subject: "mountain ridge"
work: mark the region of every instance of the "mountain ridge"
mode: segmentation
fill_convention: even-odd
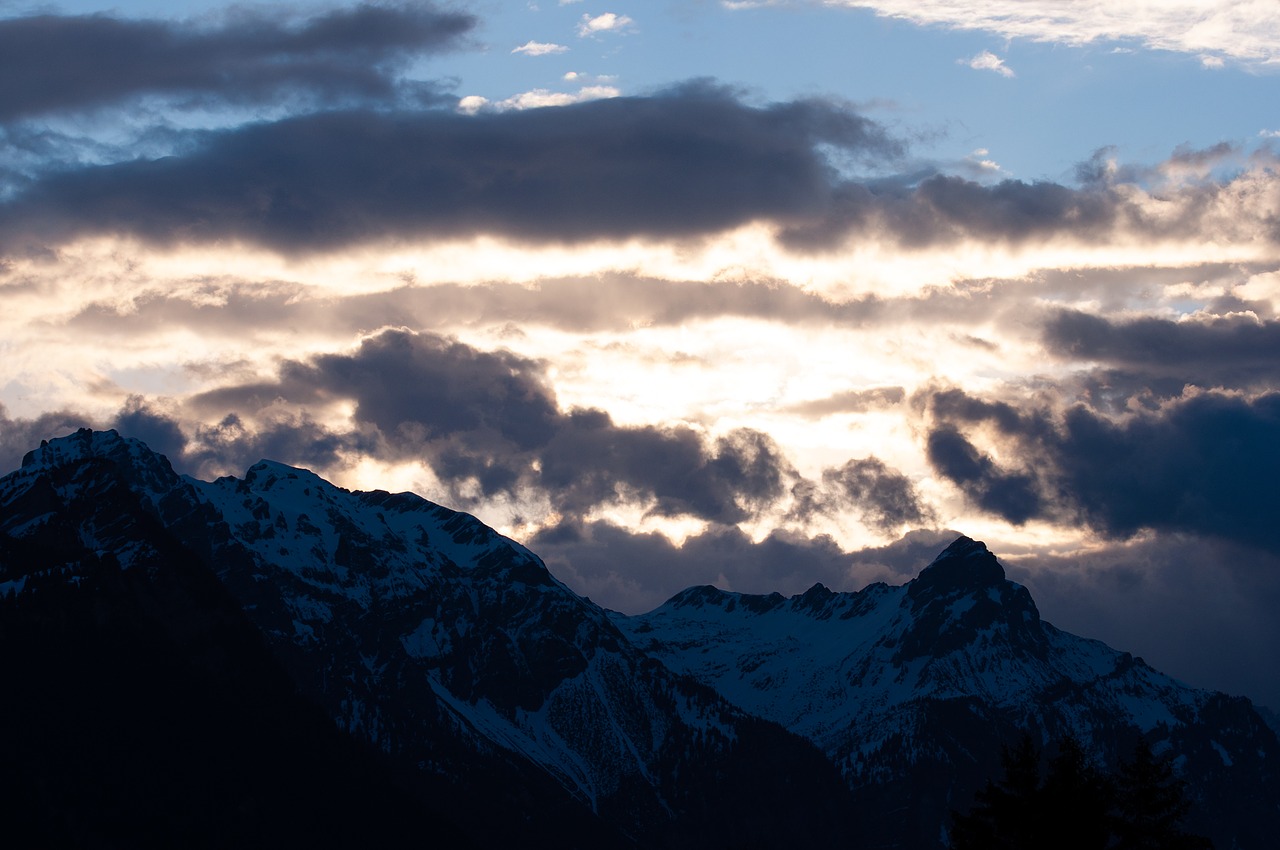
[[[811,740],[838,766],[854,791],[876,786],[885,777],[917,775],[917,786],[928,786],[931,772],[957,778],[934,790],[963,809],[978,786],[972,780],[997,769],[992,755],[1029,730],[1043,747],[1066,735],[1087,742],[1093,758],[1114,768],[1140,737],[1198,770],[1202,808],[1196,826],[1229,847],[1241,837],[1221,824],[1248,820],[1251,807],[1277,795],[1276,742],[1247,701],[1184,685],[1125,652],[1064,632],[1043,621],[1027,588],[1009,580],[986,544],[961,536],[905,585],[872,584],[860,591],[837,593],[818,585],[796,596],[739,594],[705,587],[687,589],[648,614],[614,618],[639,645],[679,672],[709,683],[742,709],[777,722]],[[909,794],[862,793],[862,812],[904,810],[902,830],[914,828],[917,842],[947,828],[947,808],[914,802]],[[1268,789],[1242,805],[1225,791],[1238,759],[1250,760]]]
[[[537,556],[471,517],[410,494],[346,491],[310,473],[270,461],[253,465],[242,480],[228,475],[210,483],[180,476],[142,444],[111,433],[84,431],[41,447],[18,472],[0,479],[0,532],[44,547],[45,565],[6,563],[0,579],[22,591],[29,575],[55,573],[74,583],[83,564],[57,548],[70,540],[91,557],[108,552],[123,570],[164,571],[165,541],[178,540],[220,581],[261,633],[303,697],[322,707],[341,730],[390,757],[518,806],[550,836],[558,820],[578,821],[587,846],[700,846],[713,835],[736,844],[783,829],[821,841],[840,823],[844,790],[824,759],[802,739],[735,709],[715,694],[637,653],[600,607],[581,598],[551,576]],[[711,779],[752,761],[775,766],[772,775],[754,777],[759,788]],[[465,824],[480,843],[505,846],[511,839],[478,810]],[[518,798],[535,789],[536,812]],[[786,765],[805,766],[805,776],[793,776]],[[711,815],[738,814],[721,824]]]
[[[949,809],[963,806],[995,767],[1000,745],[1028,728],[1044,741],[1067,732],[1088,740],[1096,758],[1113,763],[1141,735],[1180,760],[1183,773],[1200,782],[1197,804],[1204,818],[1244,824],[1214,838],[1255,848],[1279,819],[1276,736],[1246,701],[1188,688],[1129,655],[1043,623],[1027,588],[1010,581],[985,544],[960,536],[906,585],[874,584],[851,594],[816,585],[796,596],[735,594],[708,586],[688,588],[651,613],[630,617],[601,609],[554,578],[537,555],[472,518],[406,493],[348,491],[304,470],[267,460],[209,483],[176,474],[165,458],[116,433],[81,431],[28,452],[20,469],[0,479],[0,594],[39,610],[39,586],[79,584],[91,561],[108,559],[120,569],[160,576],[179,557],[218,581],[261,635],[301,697],[323,710],[341,731],[435,783],[453,783],[458,801],[474,790],[522,810],[534,833],[553,836],[559,822],[585,846],[776,846],[803,838],[819,846],[856,833],[866,846],[942,847]],[[484,847],[510,843],[481,812],[459,803],[461,826]]]

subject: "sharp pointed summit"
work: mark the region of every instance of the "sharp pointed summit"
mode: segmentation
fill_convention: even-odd
[[[931,593],[940,594],[959,592],[969,592],[999,585],[1006,580],[1004,571],[995,555],[991,553],[983,542],[961,536],[940,553],[931,564],[924,569],[913,583],[913,594]]]
[[[986,777],[997,771],[999,748],[1028,730],[1046,744],[1065,734],[1091,742],[1095,758],[1115,764],[1139,736],[1161,749],[1177,751],[1194,739],[1203,776],[1200,793],[1212,796],[1219,814],[1200,821],[1204,832],[1257,810],[1225,789],[1230,765],[1208,754],[1238,727],[1263,748],[1243,748],[1227,759],[1251,758],[1269,788],[1280,784],[1263,752],[1280,752],[1257,713],[1224,695],[1192,689],[1101,643],[1068,634],[1043,621],[1027,588],[1008,579],[997,558],[983,543],[961,535],[905,586],[875,584],[855,593],[834,593],[819,585],[791,598],[726,593],[709,588],[687,591],[649,614],[616,619],[640,646],[676,670],[710,684],[745,710],[778,722],[812,740],[836,763],[857,795],[859,811],[881,831],[862,836],[870,843],[927,848],[947,826],[947,812],[929,799],[966,799],[978,786],[965,777]],[[1233,826],[1231,842],[1247,831]]]

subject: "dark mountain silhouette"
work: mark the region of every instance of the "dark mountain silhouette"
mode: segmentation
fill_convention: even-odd
[[[408,494],[346,491],[306,471],[263,460],[240,478],[204,482],[177,475],[163,457],[116,433],[85,431],[43,444],[0,482],[0,633],[14,672],[0,719],[12,731],[0,759],[4,822],[50,846],[418,844],[447,847],[621,847],[944,846],[950,810],[967,807],[999,766],[1000,749],[1027,730],[1041,743],[1070,733],[1097,768],[1110,770],[1142,740],[1172,759],[1193,804],[1188,820],[1225,847],[1262,848],[1279,825],[1276,736],[1247,701],[1186,687],[1131,657],[1044,624],[1026,590],[1010,582],[985,546],[962,537],[903,588],[874,585],[854,595],[817,587],[791,599],[691,588],[648,616],[626,617],[605,611],[559,583],[534,554],[469,517]]]

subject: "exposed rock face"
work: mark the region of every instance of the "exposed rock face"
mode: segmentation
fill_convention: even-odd
[[[263,460],[243,477],[204,482],[177,476],[163,458],[113,432],[81,432],[31,452],[18,472],[0,480],[0,530],[22,556],[6,559],[0,580],[18,592],[50,576],[71,583],[104,556],[128,573],[164,574],[179,565],[215,576],[263,636],[302,695],[323,708],[340,728],[399,761],[470,791],[457,797],[482,801],[461,815],[477,840],[503,845],[515,834],[576,835],[587,845],[694,846],[788,832],[822,842],[843,826],[846,792],[826,760],[803,739],[745,714],[708,689],[674,675],[636,649],[602,609],[574,594],[550,575],[538,557],[472,518],[407,494],[348,492],[308,472]],[[740,768],[754,762],[774,769],[748,778]],[[491,817],[495,807],[519,809],[516,819]]]
[[[1000,746],[1029,730],[1044,743],[1072,734],[1105,766],[1127,756],[1140,736],[1174,757],[1197,802],[1192,828],[1213,837],[1220,847],[1264,848],[1280,828],[1280,744],[1249,701],[1184,686],[1130,655],[1053,628],[982,543],[960,537],[909,583],[838,594],[820,585],[788,599],[690,587],[650,614],[630,618],[602,610],[556,581],[536,555],[471,518],[409,494],[345,491],[306,471],[263,460],[238,478],[204,482],[176,475],[164,458],[113,432],[81,432],[34,449],[0,484],[0,602],[6,647],[26,647],[7,723],[43,729],[69,705],[100,698],[107,686],[95,671],[126,654],[119,677],[117,726],[159,704],[225,730],[203,762],[222,764],[232,785],[273,771],[310,790],[311,806],[268,795],[277,812],[226,821],[228,843],[256,823],[280,825],[315,812],[317,835],[339,835],[353,823],[332,815],[345,799],[361,817],[378,817],[386,847],[404,830],[432,829],[439,835],[499,848],[523,841],[585,847],[870,846],[941,848],[951,808],[963,808],[997,765]],[[100,820],[129,801],[83,803],[85,788],[25,782],[51,749],[10,750],[4,785],[15,822],[43,823],[83,804]],[[81,689],[39,679],[45,668],[81,670]],[[284,747],[253,731],[255,717],[296,738]],[[150,748],[156,771],[173,773],[181,762],[158,745]],[[59,835],[73,845],[90,824],[63,818]],[[81,746],[97,750],[105,731],[88,724]],[[175,819],[208,817],[202,808],[184,809],[173,794]],[[174,690],[147,684],[152,668],[162,680],[185,682]],[[259,771],[237,764],[262,757]]]
[[[674,668],[711,685],[744,710],[778,722],[814,741],[837,765],[858,798],[858,810],[880,840],[918,847],[938,846],[951,808],[965,808],[977,788],[997,769],[999,748],[1028,729],[1045,745],[1068,733],[1080,739],[1102,764],[1112,766],[1129,755],[1139,735],[1147,738],[1158,751],[1174,753],[1199,802],[1193,826],[1222,846],[1263,847],[1267,830],[1280,828],[1280,746],[1248,701],[1189,687],[1106,645],[1062,632],[1042,620],[1027,589],[1007,580],[995,556],[982,543],[962,537],[949,546],[911,582],[897,588],[877,583],[857,593],[834,593],[819,585],[796,597],[736,595],[707,587],[687,590],[650,614],[615,619],[639,646]]]

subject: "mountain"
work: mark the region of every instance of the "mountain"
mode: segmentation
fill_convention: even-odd
[[[317,708],[362,749],[356,755],[420,810],[483,847],[552,842],[569,847],[686,847],[777,846],[784,838],[820,846],[847,831],[848,793],[831,764],[807,740],[736,708],[708,688],[673,672],[635,648],[604,610],[571,592],[532,553],[469,517],[408,494],[345,491],[306,471],[263,460],[238,478],[204,482],[175,474],[167,460],[117,433],[82,431],[30,451],[19,470],[0,480],[0,595],[8,594],[6,621],[38,624],[15,636],[38,648],[44,623],[72,620],[64,653],[28,667],[102,655],[99,619],[129,624],[140,604],[156,622],[119,644],[136,670],[115,690],[106,682],[71,696],[136,703],[137,688],[177,711],[192,712],[203,729],[212,726],[201,696],[222,694],[229,668],[258,668],[274,682],[280,703]],[[38,812],[87,834],[96,830],[66,798],[82,790],[71,787],[27,787]],[[149,656],[151,644],[180,646],[173,667],[194,684],[179,700],[145,670],[167,678],[169,668]],[[239,637],[187,633],[195,622],[232,619]],[[33,687],[19,718],[28,724],[43,712],[43,697]],[[160,770],[178,769],[160,741],[146,739]],[[112,769],[109,753],[91,778],[105,784]],[[257,743],[233,747],[240,759],[253,760]],[[40,751],[35,744],[22,770],[34,770]],[[12,766],[6,781],[27,788]],[[193,741],[201,734],[170,718]],[[242,715],[258,707],[247,696]],[[106,804],[91,810],[102,820]]]
[[[648,615],[629,617],[603,610],[554,579],[537,556],[474,519],[409,494],[347,491],[307,471],[268,461],[211,483],[176,474],[166,459],[118,433],[84,431],[36,447],[0,484],[0,641],[6,655],[6,697],[0,703],[0,821],[22,846],[87,847],[345,845],[468,847],[550,846],[591,848],[944,847],[951,810],[964,810],[998,766],[1000,749],[1028,731],[1043,745],[1071,733],[1103,766],[1114,766],[1143,737],[1190,781],[1197,828],[1225,848],[1267,848],[1280,825],[1280,744],[1249,701],[1184,686],[1129,655],[1051,627],[983,544],[961,537],[907,585],[836,594],[819,585],[790,599],[691,587]]]
[[[1280,749],[1275,735],[1247,700],[1189,687],[1100,642],[1068,634],[1043,621],[1027,589],[1007,579],[995,556],[982,543],[961,537],[905,586],[874,584],[857,593],[835,593],[820,585],[791,598],[730,593],[711,587],[690,587],[650,614],[614,619],[639,647],[671,668],[708,684],[745,711],[775,721],[812,741],[836,764],[854,793],[860,821],[876,826],[863,836],[869,846],[938,846],[952,808],[966,809],[984,780],[997,772],[999,748],[1029,731],[1042,747],[1070,734],[1083,743],[1103,765],[1112,767],[1131,754],[1140,735],[1158,752],[1172,754],[1197,803],[1190,827],[1213,838],[1218,847],[1266,847],[1280,828]]]

